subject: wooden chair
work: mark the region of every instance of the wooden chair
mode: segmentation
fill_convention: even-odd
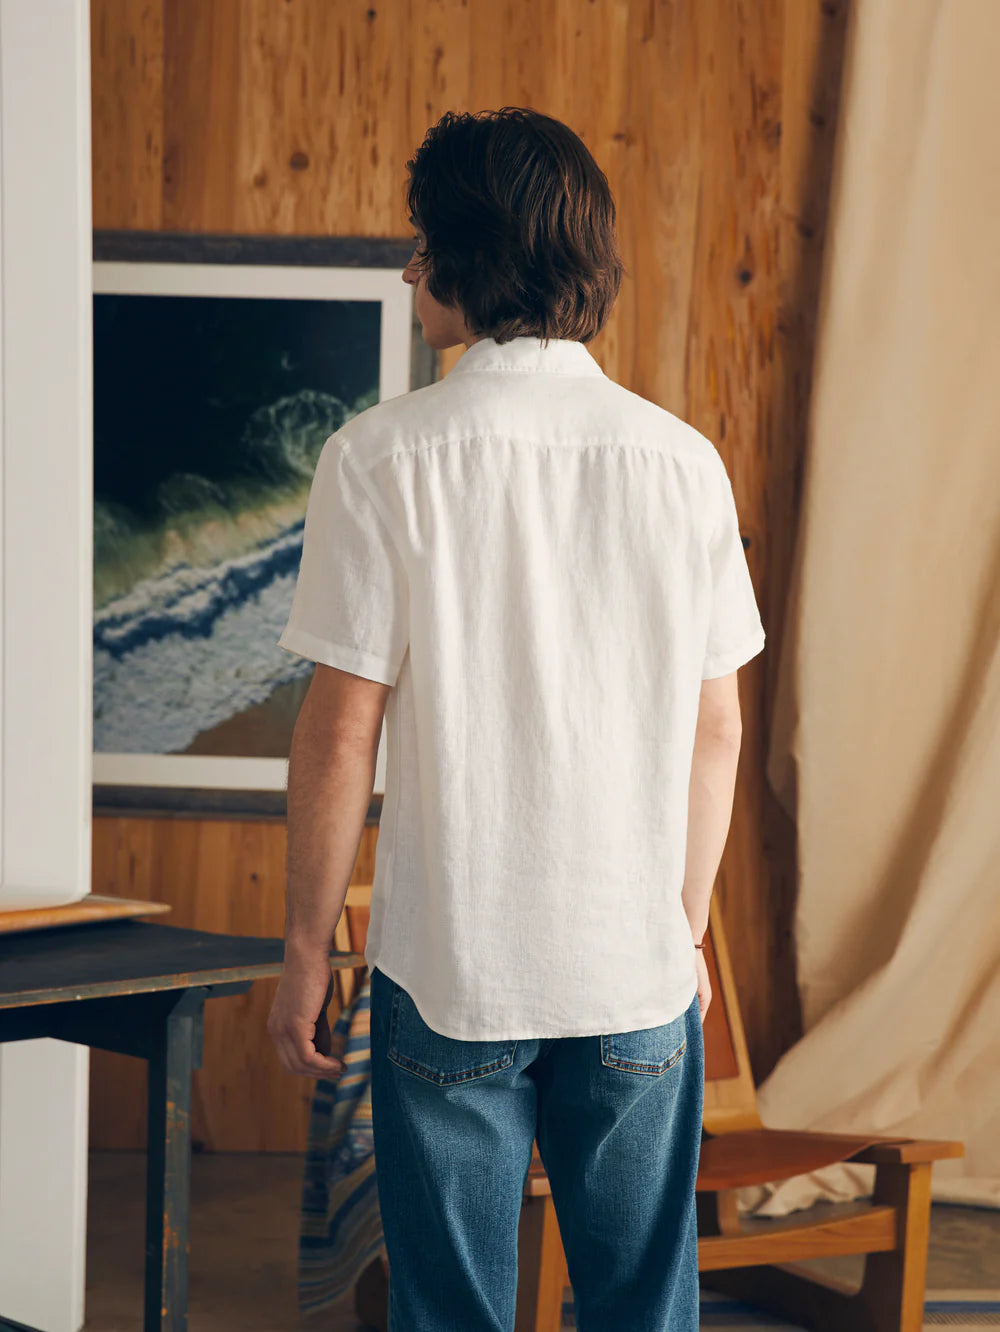
[[[706,953],[714,996],[703,1027],[706,1061],[702,1144],[697,1185],[699,1267],[703,1283],[809,1328],[832,1332],[919,1332],[922,1328],[930,1212],[930,1174],[933,1160],[963,1155],[962,1143],[766,1129],[761,1124],[734,979],[717,900],[712,900]],[[525,1190],[520,1232],[517,1332],[559,1332],[563,1288],[569,1280],[549,1188],[536,1146]],[[779,1180],[846,1160],[877,1167],[872,1200],[823,1205],[820,1209],[776,1219],[739,1219],[735,1189]],[[847,1254],[866,1254],[863,1283],[856,1293],[794,1265],[805,1260]]]
[[[712,901],[706,951],[714,995],[705,1023],[705,1085],[702,1144],[697,1185],[699,1267],[705,1284],[820,1332],[918,1332],[922,1327],[930,1211],[930,1176],[933,1160],[963,1155],[962,1143],[765,1129],[761,1124],[734,980],[717,900]],[[517,1332],[559,1332],[564,1289],[569,1279],[551,1192],[536,1145],[524,1191],[518,1242]],[[873,1198],[774,1219],[739,1219],[735,1191],[741,1187],[784,1179],[842,1161],[876,1166]],[[360,1317],[381,1332],[386,1326],[387,1264],[373,1263],[356,1285],[356,1307]],[[363,953],[371,885],[352,885],[335,937],[336,947]],[[794,1265],[811,1258],[866,1254],[863,1283],[856,1293]],[[347,1003],[366,973],[337,972],[340,1002]]]

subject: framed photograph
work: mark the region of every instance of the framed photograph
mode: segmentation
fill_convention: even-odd
[[[244,238],[96,232],[94,239],[94,805],[195,813],[283,813],[290,736],[314,666],[276,646],[290,609],[300,556],[306,504],[315,465],[324,441],[358,411],[436,379],[438,364],[414,325],[411,288],[400,277],[413,249],[409,239]],[[374,790],[384,792],[385,738],[383,733]]]

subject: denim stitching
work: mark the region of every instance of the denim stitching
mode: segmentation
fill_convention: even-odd
[[[388,1045],[388,1057],[392,1062],[426,1080],[441,1086],[470,1080],[512,1065],[517,1042],[510,1042],[504,1054],[489,1063],[466,1070],[462,1070],[452,1073],[440,1073],[402,1054],[395,1048],[398,1025],[398,1011],[402,997],[401,987],[394,981],[394,986]]]
[[[666,1071],[677,1063],[685,1051],[687,1042],[685,1037],[678,1049],[663,1063],[655,1063],[629,1060],[614,1054],[610,1046],[611,1036],[601,1036],[601,1055],[602,1063],[606,1066],[640,1073],[658,1075]]]
[[[503,1055],[491,1062],[468,1070],[462,1070],[451,1073],[440,1073],[391,1049],[389,1054],[390,1059],[399,1066],[430,1082],[441,1086],[454,1084],[474,1079],[510,1066],[513,1061],[514,1041]]]

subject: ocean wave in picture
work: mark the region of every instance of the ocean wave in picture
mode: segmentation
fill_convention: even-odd
[[[352,417],[375,401],[375,391],[361,396],[349,407],[335,395],[304,389],[255,409],[244,423],[240,437],[239,462],[227,475],[209,477],[188,469],[168,472],[139,508],[97,495],[94,508],[94,605],[101,607],[136,584],[184,563],[200,566],[255,548],[274,534],[276,525],[287,527],[291,513],[303,513],[309,485],[324,441]]]
[[[301,553],[303,523],[299,522],[264,547],[208,568],[181,566],[136,585],[128,594],[108,604],[94,618],[94,742],[98,752],[178,753],[187,749],[198,734],[267,699],[275,689],[310,672],[313,664],[285,652],[276,645],[287,620]]]
[[[332,394],[304,388],[256,408],[245,419],[229,467],[206,476],[190,468],[160,467],[156,484],[130,499],[120,487],[94,497],[94,748],[101,753],[184,753],[198,741],[211,753],[260,752],[252,734],[228,729],[223,739],[204,734],[267,702],[278,753],[286,753],[294,720],[287,698],[280,706],[274,692],[310,674],[314,665],[276,646],[290,612],[302,549],[305,510],[312,476],[325,439],[378,398],[374,387],[349,403]]]
[[[336,396],[309,389],[304,389],[254,410],[245,425],[241,437],[242,464],[246,471],[272,485],[285,483],[293,479],[310,479],[314,472],[324,440],[341,427],[347,419],[375,400],[374,393],[356,403],[352,412]]]

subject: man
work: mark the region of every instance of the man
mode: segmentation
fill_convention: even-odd
[[[330,945],[362,833],[384,712],[389,754],[366,951],[371,977],[372,1106],[378,1193],[390,1271],[390,1332],[509,1332],[514,1326],[517,1220],[535,1134],[551,1185],[582,1332],[687,1332],[699,1325],[694,1185],[702,1127],[703,1020],[711,995],[701,948],[714,880],[728,832],[741,734],[736,670],[765,645],[728,476],[716,448],[689,425],[608,379],[585,346],[606,322],[622,277],[609,184],[584,145],[564,124],[527,109],[442,117],[407,166],[416,251],[405,271],[428,344],[468,349],[443,381],[373,406],[326,441],[309,501],[300,576],[283,646],[318,663],[293,736],[288,787],[289,860],[287,962],[269,1024],[285,1068],[303,1075],[337,1076],[325,1025]]]

